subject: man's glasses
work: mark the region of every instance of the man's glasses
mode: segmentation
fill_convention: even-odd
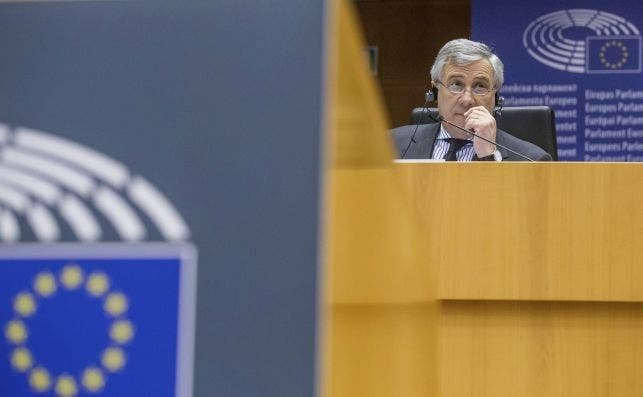
[[[463,94],[467,90],[465,85],[458,82],[452,82],[447,85],[438,80],[437,83],[443,86],[451,93],[455,95],[459,95]],[[473,95],[480,96],[484,96],[488,94],[492,89],[482,86],[477,86],[473,87],[469,90]]]

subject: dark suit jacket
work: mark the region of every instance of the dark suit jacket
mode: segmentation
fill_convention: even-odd
[[[422,124],[418,126],[413,142],[410,140],[417,125],[408,125],[396,128],[391,130],[398,152],[398,157],[402,154],[410,141],[410,145],[404,159],[427,159],[431,158],[434,143],[440,128],[440,123],[433,123],[431,124]],[[533,144],[517,138],[504,131],[498,129],[496,135],[496,142],[528,157],[534,160],[541,161],[552,161],[551,156],[541,148]],[[526,161],[525,159],[497,146],[497,150],[502,154],[503,161]]]

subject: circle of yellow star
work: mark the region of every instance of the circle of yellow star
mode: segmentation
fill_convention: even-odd
[[[92,295],[96,297],[100,297],[109,289],[110,285],[109,279],[105,273],[99,272],[94,273],[90,274],[87,280],[86,287],[87,291]]]
[[[130,321],[126,320],[119,320],[114,322],[110,328],[109,334],[111,339],[120,344],[124,344],[130,341],[133,337],[134,333],[134,329]]]
[[[14,300],[13,305],[15,311],[19,314],[24,317],[28,317],[32,315],[36,310],[36,303],[34,298],[32,294],[28,292],[22,292],[17,294]]]
[[[82,283],[84,279],[84,275],[82,269],[77,265],[72,264],[64,266],[60,274],[60,281],[64,288],[71,290],[77,289]]]
[[[103,272],[97,271],[86,276],[82,268],[74,263],[65,266],[60,272],[58,280],[49,270],[40,271],[33,279],[33,291],[23,291],[15,295],[13,301],[13,309],[21,317],[10,321],[5,325],[5,335],[8,341],[16,346],[9,356],[11,365],[16,371],[26,373],[31,389],[36,392],[43,393],[53,388],[53,392],[59,397],[75,397],[79,392],[79,387],[90,393],[97,393],[104,389],[107,378],[106,373],[120,371],[126,364],[127,359],[124,350],[119,346],[112,346],[105,349],[101,356],[102,367],[89,366],[77,377],[64,373],[56,377],[51,375],[46,368],[39,366],[34,367],[36,361],[32,353],[24,344],[30,335],[23,318],[32,316],[37,310],[38,298],[49,298],[61,288],[67,290],[79,289],[82,285],[90,295],[103,299],[103,309],[109,315],[115,318],[109,329],[109,337],[117,345],[126,344],[134,338],[135,329],[130,320],[119,318],[129,310],[129,298],[122,292],[110,292],[110,278]]]
[[[104,310],[112,316],[116,317],[124,313],[128,310],[128,301],[126,296],[122,293],[110,293],[105,300],[104,305]]]
[[[627,49],[623,43],[619,41],[613,40],[606,43],[600,48],[599,57],[600,61],[605,67],[613,69],[621,68],[627,60],[629,56]],[[613,47],[615,47],[622,52],[621,53],[620,60],[610,61],[605,57],[607,50]]]
[[[24,323],[20,320],[11,320],[7,325],[5,329],[5,335],[8,340],[12,343],[16,345],[24,343],[28,336],[28,332],[26,327]]]
[[[85,389],[91,392],[95,393],[99,391],[104,387],[105,383],[105,379],[103,373],[99,368],[93,367],[89,367],[83,372],[82,379],[82,384]]]
[[[56,382],[55,389],[56,394],[62,397],[72,397],[76,395],[78,391],[75,379],[73,377],[65,374],[59,376]]]
[[[41,367],[35,367],[31,372],[29,376],[29,383],[31,388],[36,391],[41,393],[47,391],[51,386],[51,381],[50,376],[48,372],[45,368]]]
[[[25,372],[33,366],[33,361],[31,353],[28,349],[24,348],[17,348],[12,352],[10,361],[13,367],[20,372]]]
[[[51,272],[45,271],[47,272],[40,272],[35,278],[33,285],[34,290],[40,295],[46,298],[51,296],[57,289],[56,280],[54,276]]]
[[[115,372],[121,370],[125,364],[126,360],[125,354],[121,348],[115,347],[112,347],[105,349],[105,350],[102,356],[101,362],[104,368],[111,372]]]

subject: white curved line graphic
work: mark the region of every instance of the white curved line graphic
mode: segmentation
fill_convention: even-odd
[[[533,34],[533,27],[536,23],[535,21],[530,23],[523,33],[523,45],[527,50],[529,47],[529,45],[528,38],[530,34]]]
[[[61,164],[21,150],[9,148],[4,148],[1,153],[2,159],[6,161],[8,164],[18,166],[48,177],[55,180],[76,193],[85,197],[89,196],[95,188],[95,184],[93,180],[87,176],[73,169]]]
[[[19,191],[12,187],[0,182],[0,200],[7,204],[9,206],[16,211],[20,212],[24,212],[30,205],[30,201],[28,197]]]
[[[558,43],[558,46],[562,48],[566,47],[560,43],[557,42],[555,36],[554,38],[554,34],[560,31],[559,29],[550,29],[547,33],[548,37],[547,38],[547,42],[550,43]],[[569,50],[571,49],[567,48],[565,49]]]
[[[124,165],[84,145],[40,131],[27,128],[12,129],[0,122],[0,221],[6,217],[7,221],[0,225],[0,239],[7,241],[20,238],[21,233],[31,228],[36,239],[42,241],[60,240],[62,231],[57,222],[64,220],[79,241],[92,242],[100,240],[105,234],[99,213],[112,225],[119,239],[126,241],[141,241],[148,237],[148,225],[154,225],[164,239],[173,241],[189,239],[190,231],[182,217],[165,195],[141,176],[132,176]],[[140,217],[141,212],[147,215],[145,219]]]
[[[157,226],[164,237],[169,240],[183,240],[189,238],[189,230],[183,220],[166,198],[153,186],[140,176],[134,177],[128,188],[128,193],[131,200],[139,206],[153,221]]]
[[[544,46],[552,52],[565,57],[569,58],[573,56],[573,54],[569,51],[564,50],[557,47],[551,44],[547,44]]]
[[[616,34],[631,34],[628,29],[626,25],[621,21],[617,21],[613,18],[609,18],[599,15],[589,25],[588,23],[588,27],[598,29],[604,29],[610,27],[615,29]]]
[[[563,70],[565,70],[564,66],[561,65],[557,63],[552,62],[536,53],[530,49],[527,49],[528,53],[533,57],[542,63],[556,69]]]
[[[82,202],[72,195],[67,194],[61,201],[59,205],[61,215],[68,223],[80,241],[96,241],[100,239],[101,235],[101,230],[96,220],[92,214]]]
[[[3,241],[8,242],[14,242],[19,240],[20,236],[20,231],[19,224],[14,214],[10,211],[6,210],[2,210],[0,213],[0,237]]]
[[[531,32],[531,41],[534,43],[538,43],[538,39],[537,37],[538,29],[541,27],[539,26],[535,26],[533,30]]]
[[[563,14],[559,14],[557,15],[552,15],[551,17],[543,19],[542,21],[542,25],[547,26],[551,26],[560,27],[569,26],[574,24],[574,21],[570,19],[569,15]]]
[[[79,144],[35,130],[24,128],[17,128],[15,136],[15,140],[18,146],[25,147],[71,163],[78,167],[89,171],[119,189],[123,187],[129,178],[129,173],[126,167],[120,163],[100,153]]]
[[[546,57],[551,60],[556,60],[562,63],[566,63],[569,59],[566,57],[559,56],[549,51],[544,47],[538,47],[537,50],[539,52]]]
[[[630,23],[632,22],[627,21],[626,24],[627,27],[631,30],[632,34],[636,35],[640,35],[640,33],[637,27],[632,24]]]
[[[603,12],[598,10],[596,18],[599,19],[605,20],[607,23],[612,24],[617,24],[622,23],[626,21],[625,19],[617,15]]]
[[[584,64],[584,62],[582,67],[578,66],[573,66],[569,65],[566,67],[567,71],[578,73],[584,73],[585,69]]]
[[[571,40],[562,36],[562,30],[558,28],[556,35],[556,39],[558,39],[557,43],[561,48],[565,48],[569,50],[573,50],[581,44],[581,43],[577,41]]]
[[[593,11],[589,10],[587,12],[583,11],[573,10],[568,10],[569,16],[574,26],[586,26],[595,17],[597,13]]]
[[[584,68],[585,63],[585,59],[581,59],[577,57],[575,57],[570,60],[570,64],[572,65],[576,65],[580,67]]]
[[[539,38],[541,43],[545,43],[546,41],[546,36],[547,30],[543,29],[540,29],[539,34]]]
[[[61,194],[60,190],[55,185],[24,172],[0,165],[0,180],[19,187],[36,196],[48,204],[53,205],[60,198]]]
[[[54,241],[60,239],[60,231],[54,218],[48,210],[43,206],[36,203],[26,211],[28,221],[36,236],[41,241]]]
[[[122,198],[108,188],[103,186],[98,188],[94,195],[95,206],[107,217],[114,226],[120,237],[128,241],[139,241],[144,239],[146,235],[145,229],[141,221],[138,216]]]

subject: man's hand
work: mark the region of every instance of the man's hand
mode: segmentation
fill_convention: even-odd
[[[496,141],[496,120],[485,107],[481,106],[470,108],[470,109],[464,113],[465,119],[465,128],[473,130],[477,134],[494,142]],[[473,143],[474,150],[478,158],[486,157],[492,154],[496,149],[495,145],[478,138],[474,136]]]

